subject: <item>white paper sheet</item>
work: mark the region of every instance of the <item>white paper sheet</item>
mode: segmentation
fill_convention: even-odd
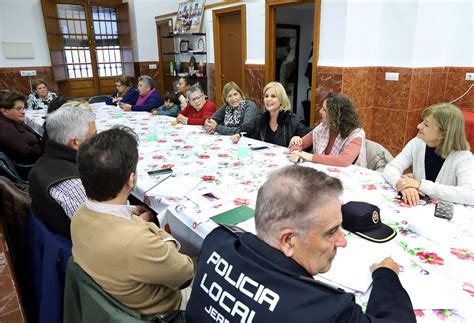
[[[391,255],[391,251],[387,250],[387,246],[392,246],[385,244],[378,244],[358,238],[350,238],[347,247],[337,249],[337,254],[332,263],[331,269],[326,273],[320,275],[325,278],[347,288],[365,293],[371,285],[372,281],[370,266],[374,263],[380,262]]]
[[[415,207],[406,212],[414,213],[408,218],[408,228],[413,231],[431,240],[440,243],[438,244],[452,243],[453,239],[457,237],[460,233],[459,228],[451,222],[445,219],[438,218],[434,216],[434,205],[422,206],[425,208],[429,208],[431,212],[417,212]],[[456,211],[455,213],[452,221],[455,221]]]
[[[413,273],[401,273],[399,276],[401,283],[409,295],[414,309],[457,309],[459,301],[455,293],[448,288],[443,283],[444,279],[432,273],[429,275],[421,275]]]
[[[200,178],[185,176],[177,176],[175,177],[170,177],[146,193],[150,196],[178,197],[179,198],[183,197],[196,187],[203,180]]]

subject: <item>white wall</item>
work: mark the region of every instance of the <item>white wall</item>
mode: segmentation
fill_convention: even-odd
[[[51,64],[47,42],[46,34],[40,0],[0,0],[0,67],[47,66],[51,66]],[[3,50],[2,42],[25,43],[32,43],[34,59],[6,59]]]
[[[472,66],[474,61],[473,41],[474,31],[473,19],[474,7],[474,0],[443,1],[439,0],[395,1],[383,0],[337,0],[331,1],[327,0],[322,3],[320,54],[319,65],[336,66],[389,66],[412,67],[435,66]]]
[[[366,66],[375,65],[416,67],[421,66],[474,66],[474,51],[473,47],[474,31],[474,0],[420,0],[404,1],[382,0],[322,0],[320,56],[319,65],[338,66]],[[0,0],[0,42],[17,42],[32,43],[35,59],[5,59],[3,49],[0,47],[0,67],[43,66],[51,66],[42,14],[40,0]],[[181,0],[129,0],[131,15],[132,36],[135,61],[158,61],[158,52],[154,17],[176,11]],[[245,0],[247,11],[247,64],[264,64],[265,54],[265,0]],[[203,29],[212,35],[212,15],[210,10],[206,10]],[[213,62],[213,42],[210,36],[208,42],[209,61]],[[220,0],[206,0],[207,5]]]

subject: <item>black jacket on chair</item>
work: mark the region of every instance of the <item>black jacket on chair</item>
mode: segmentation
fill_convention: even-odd
[[[373,286],[366,313],[355,302],[353,295],[318,282],[302,267],[293,260],[250,233],[233,233],[228,228],[218,227],[207,236],[202,246],[191,296],[186,309],[186,322],[213,322],[218,321],[241,322],[296,322],[300,323],[311,322],[402,322],[407,323],[416,321],[410,298],[402,286],[396,274],[388,268],[379,268],[373,272]]]
[[[71,148],[56,142],[51,139],[47,141],[45,153],[37,162],[30,172],[29,176],[30,188],[30,193],[32,201],[32,209],[34,213],[46,226],[51,232],[60,234],[70,239],[70,220],[62,208],[49,194],[49,188],[61,181],[71,178],[78,178],[79,174],[76,163],[76,157],[77,151]]]

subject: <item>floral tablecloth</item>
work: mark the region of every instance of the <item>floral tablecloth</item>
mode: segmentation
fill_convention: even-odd
[[[208,218],[240,205],[247,205],[254,208],[258,189],[266,179],[270,172],[290,164],[287,148],[270,145],[246,138],[237,145],[232,144],[229,137],[217,135],[207,135],[201,126],[174,125],[171,118],[136,112],[124,112],[118,108],[98,104],[94,106],[98,131],[120,124],[133,128],[140,138],[138,171],[139,177],[133,194],[159,213],[162,226],[173,234],[182,244],[186,252],[196,255],[205,237],[216,225]],[[344,186],[343,201],[355,200],[369,202],[380,207],[382,221],[397,229],[398,234],[395,239],[380,246],[402,266],[401,279],[411,285],[405,287],[413,299],[424,291],[422,281],[445,288],[447,294],[433,296],[435,300],[449,297],[450,303],[455,303],[454,309],[417,309],[415,313],[419,322],[443,321],[458,322],[474,322],[474,208],[456,204],[454,218],[450,222],[433,217],[435,200],[427,205],[411,207],[395,199],[396,193],[385,181],[380,173],[356,166],[342,168],[306,163],[303,165],[316,168],[340,179]],[[183,196],[159,196],[154,194],[147,171],[173,167],[174,180],[183,183],[190,177],[198,179],[195,186]],[[43,110],[26,112],[26,123],[42,134]],[[355,292],[357,301],[365,307],[369,293]],[[254,232],[253,219],[239,224],[246,230]],[[267,145],[270,149],[251,151],[247,147]],[[349,243],[360,238],[346,231]],[[372,243],[366,241],[369,251]],[[425,280],[431,276],[437,280]],[[206,201],[201,196],[211,197]]]

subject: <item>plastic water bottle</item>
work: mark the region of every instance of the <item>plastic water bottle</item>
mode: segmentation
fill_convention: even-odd
[[[248,165],[252,164],[253,160],[252,152],[249,147],[248,143],[245,137],[241,137],[238,144],[237,151],[237,158],[239,162],[243,165]]]
[[[149,123],[148,125],[147,140],[148,142],[157,141],[157,126],[156,122],[152,119]]]

